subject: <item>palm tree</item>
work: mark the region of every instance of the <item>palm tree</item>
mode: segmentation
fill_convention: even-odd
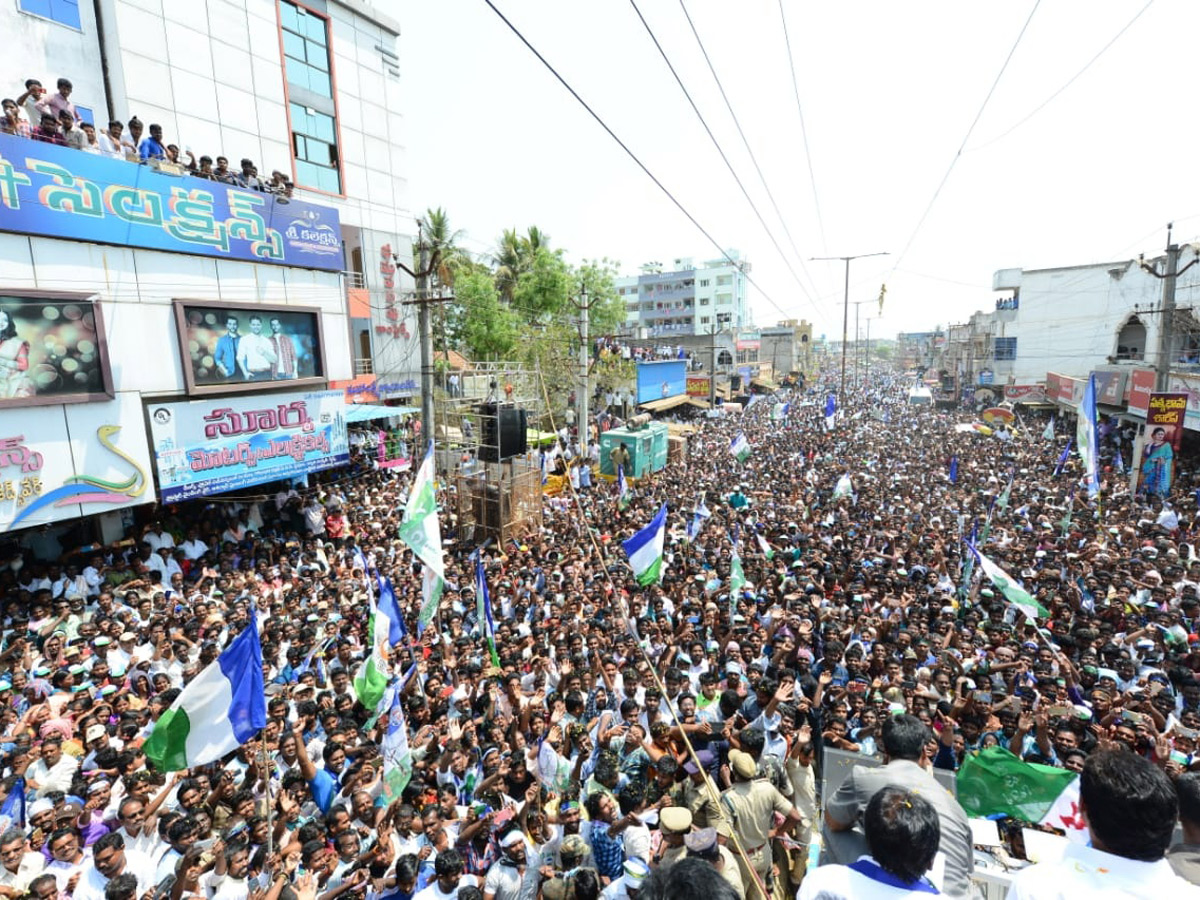
[[[526,258],[526,264],[530,266],[539,249],[549,249],[550,243],[550,236],[536,226],[529,226],[525,237],[521,238],[521,246]]]
[[[492,259],[495,265],[495,284],[502,298],[507,302],[511,302],[517,280],[526,267],[526,261],[523,249],[523,240],[514,228],[504,230],[497,244],[497,249]]]
[[[464,261],[465,253],[458,245],[465,233],[461,230],[452,230],[448,214],[442,207],[428,209],[420,222],[423,234],[431,253],[431,259],[436,258],[437,263],[434,275],[441,284],[449,287],[453,286],[455,269]]]

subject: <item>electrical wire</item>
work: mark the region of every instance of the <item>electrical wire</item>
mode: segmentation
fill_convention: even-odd
[[[492,0],[483,1],[602,128],[670,201],[719,252],[722,258],[741,271],[748,282],[756,288],[770,304],[786,317],[790,314],[762,288],[754,279],[700,223],[661,181],[566,80],[523,34],[500,10]]]
[[[816,283],[804,262],[805,256],[799,250],[765,177],[715,68],[708,54],[703,42],[683,0],[678,1],[699,48],[712,75],[727,109],[754,167],[762,185],[787,237],[793,251],[800,263],[802,270],[815,288]]]
[[[1032,8],[1002,64],[985,97],[966,132],[951,162],[902,250],[895,259],[892,272],[896,271],[911,248],[939,197],[964,150],[975,128],[979,122],[1040,5],[1041,0],[1035,0]]]
[[[809,173],[815,213],[817,220],[823,248],[823,255],[829,255],[827,242],[815,176],[801,100],[783,0],[778,0],[784,40],[797,108],[805,156]]]
[[[975,147],[963,151],[969,153],[981,150],[1003,139],[1036,115],[1066,90],[1085,73],[1128,31],[1149,8],[1155,0],[1148,0],[1145,4],[1084,66],[1033,110],[1001,134]]]
[[[638,6],[635,0],[630,0],[631,5],[656,48],[679,86],[692,109],[734,180],[790,273],[803,293],[816,305],[816,300],[800,279],[749,193],[698,107]]]

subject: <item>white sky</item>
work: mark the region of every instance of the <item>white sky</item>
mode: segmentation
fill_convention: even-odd
[[[884,319],[872,324],[872,338],[945,325],[992,306],[991,275],[998,268],[1073,265],[1158,253],[1171,219],[1181,241],[1200,233],[1200,201],[1190,165],[1200,136],[1200,118],[1192,113],[1200,1],[1155,0],[1117,42],[1050,104],[1006,136],[1000,137],[1071,79],[1146,5],[1145,0],[1043,0],[928,219],[898,261],[1034,4],[1032,0],[982,2],[784,2],[824,229],[818,223],[776,0],[687,0],[687,5],[812,279],[805,275],[756,175],[676,0],[637,0],[639,6],[814,301],[802,292],[738,189],[627,0],[493,0],[503,12],[722,245],[740,249],[753,263],[752,307],[760,327],[785,316],[813,320],[817,334],[841,337],[842,263],[807,262],[808,257],[890,251],[891,256],[855,262],[851,271],[850,300],[870,300],[888,283]],[[503,227],[539,225],[575,259],[608,256],[630,275],[646,260],[709,259],[718,254],[481,0],[393,0],[400,18],[411,210],[444,205],[472,251],[489,250]]]

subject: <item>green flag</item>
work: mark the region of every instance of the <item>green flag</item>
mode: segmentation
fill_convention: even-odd
[[[434,487],[433,448],[431,444],[419,469],[410,493],[399,530],[399,537],[424,564],[423,577],[423,603],[419,616],[419,626],[423,628],[431,621],[437,610],[438,602],[444,588],[444,570],[443,553]]]
[[[970,817],[983,817],[1002,813],[1027,822],[1037,823],[1048,822],[1060,828],[1066,827],[1056,819],[1060,798],[1068,801],[1073,791],[1077,799],[1077,774],[1069,770],[1043,765],[1024,762],[1002,747],[991,747],[974,754],[968,754],[957,775],[957,800]]]

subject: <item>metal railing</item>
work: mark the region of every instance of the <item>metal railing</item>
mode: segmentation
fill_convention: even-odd
[[[354,361],[354,367],[355,375],[361,375],[374,374],[373,360],[369,358],[356,358]]]
[[[347,270],[341,272],[347,289],[360,289],[366,287],[364,274],[359,272]]]

